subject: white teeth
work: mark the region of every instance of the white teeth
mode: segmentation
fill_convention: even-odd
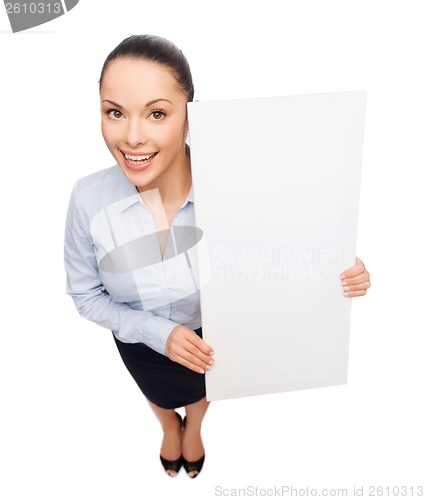
[[[135,156],[127,154],[125,154],[125,157],[128,159],[135,161],[144,161],[149,159],[153,157],[154,155],[154,154],[142,156]]]

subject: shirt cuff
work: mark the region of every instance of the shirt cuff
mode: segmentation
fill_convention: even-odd
[[[143,327],[142,335],[144,339],[143,342],[150,347],[161,354],[165,355],[165,346],[169,335],[174,328],[180,324],[159,316],[153,316],[148,319]]]

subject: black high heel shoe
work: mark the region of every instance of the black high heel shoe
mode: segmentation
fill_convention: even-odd
[[[188,461],[182,456],[182,463],[184,468],[188,474],[189,478],[195,478],[198,476],[202,469],[204,463],[205,457],[205,453],[201,458],[197,460],[192,462]],[[186,415],[183,420],[182,427],[184,429],[186,425]],[[189,472],[193,472],[193,471],[197,472],[193,476],[189,475]]]
[[[182,454],[178,459],[174,460],[168,460],[164,458],[160,455],[160,460],[165,470],[170,477],[176,477],[172,475],[167,471],[172,471],[176,472],[176,476],[179,471],[183,463],[183,459]],[[181,430],[185,427],[184,426],[181,415],[177,412],[176,411],[176,415],[179,421]]]

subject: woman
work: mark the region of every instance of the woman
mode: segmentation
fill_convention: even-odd
[[[72,192],[67,218],[65,241],[65,263],[67,274],[67,293],[71,295],[81,315],[111,330],[118,349],[125,365],[147,399],[164,431],[160,457],[165,470],[171,476],[175,476],[182,464],[190,477],[197,477],[203,465],[205,454],[201,436],[201,425],[209,404],[205,396],[205,372],[214,364],[213,349],[202,338],[199,292],[177,297],[173,294],[173,259],[163,259],[169,240],[173,238],[172,225],[194,226],[194,204],[189,151],[185,143],[188,128],[186,104],[193,100],[194,89],[188,61],[176,46],[161,37],[143,35],[126,38],[109,54],[103,66],[99,83],[102,120],[102,133],[107,146],[117,162],[115,166],[95,173],[77,181]],[[364,295],[370,285],[369,274],[358,258],[356,265],[342,273],[343,293],[350,297]],[[185,406],[185,420],[174,409]]]

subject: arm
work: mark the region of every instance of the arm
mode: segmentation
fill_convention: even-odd
[[[340,277],[341,281],[341,285],[343,288],[344,295],[351,297],[364,296],[367,290],[371,286],[369,273],[366,269],[362,261],[356,256],[356,264],[342,273],[341,273]]]
[[[114,332],[118,339],[127,343],[133,343],[142,342],[161,354],[165,354],[165,345],[169,334],[178,325],[174,322],[167,319],[156,316],[151,311],[140,311],[131,309],[127,304],[114,301],[105,289],[101,281],[91,237],[89,230],[89,220],[83,210],[76,205],[74,191],[69,204],[66,222],[65,235],[64,255],[67,278],[66,292],[71,296],[80,315],[85,318]]]
[[[98,266],[89,229],[89,220],[83,210],[78,207],[75,201],[75,192],[73,192],[69,205],[66,222],[64,255],[67,280],[66,292],[71,296],[80,315],[85,318],[114,332],[117,338],[123,342],[130,343],[142,342],[156,351],[185,366],[190,369],[201,373],[210,367],[212,349],[190,329],[165,318],[159,317],[148,311],[142,311],[131,309],[127,304],[114,301],[105,289],[100,279]]]

